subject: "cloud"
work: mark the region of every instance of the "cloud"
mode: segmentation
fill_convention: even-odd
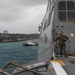
[[[16,2],[21,5],[26,6],[32,6],[43,5],[47,3],[47,0],[16,0]],[[14,0],[14,1],[15,1],[15,0]]]
[[[46,6],[47,0],[0,0],[0,32],[3,32],[3,30],[8,30],[8,32],[15,33],[31,33],[38,32],[38,29],[37,29],[43,18],[45,14],[46,10]]]
[[[22,17],[21,16],[21,15],[23,11],[22,12],[23,8],[22,7],[13,2],[11,2],[8,0],[1,0],[0,5],[0,21],[3,22],[1,21],[6,22],[13,22]],[[6,3],[6,1],[7,1],[7,2]]]

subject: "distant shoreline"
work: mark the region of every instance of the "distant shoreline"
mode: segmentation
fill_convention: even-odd
[[[21,41],[34,40],[39,38],[39,34],[4,34],[0,33],[0,43],[11,42],[17,42]]]

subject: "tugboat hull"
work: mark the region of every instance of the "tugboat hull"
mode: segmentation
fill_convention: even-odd
[[[25,46],[38,46],[38,44],[33,45],[29,44],[22,44]]]

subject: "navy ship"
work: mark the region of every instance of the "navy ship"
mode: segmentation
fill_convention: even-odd
[[[56,65],[53,61],[52,63],[52,67],[48,67],[51,68],[52,68],[51,74],[50,73],[49,71],[51,70],[49,68],[48,71],[46,74],[47,75],[74,75],[75,74],[74,69],[75,71],[75,45],[74,47],[75,43],[75,0],[48,0],[48,4],[46,13],[44,18],[40,26],[39,27],[40,32],[39,43],[40,49],[38,51],[38,60],[41,61],[50,61],[51,64],[51,58],[53,57],[54,60],[58,60],[57,64],[60,63],[60,65],[61,66]],[[54,40],[55,42],[55,40],[59,35],[60,31],[63,31],[64,35],[67,35],[65,36],[69,37],[69,39],[66,43],[66,52],[68,56],[67,58],[63,57],[59,57],[61,56],[57,54],[60,54],[60,50],[58,46],[58,41],[55,46]],[[62,66],[61,65],[65,65],[64,67]],[[62,69],[60,68],[62,67]],[[64,73],[63,71],[64,69]]]
[[[48,0],[48,4],[47,11],[42,23],[41,24],[40,29],[41,27],[40,34],[40,39],[39,37],[40,42],[39,40],[40,46],[44,49],[41,51],[39,50],[38,54],[40,54],[39,56],[38,57],[40,61],[42,59],[43,60],[47,59],[45,60],[50,60],[52,52],[52,50],[50,47],[48,51],[47,49],[47,52],[43,52],[43,51],[52,45],[52,42],[54,42],[54,39],[58,37],[61,30],[62,31],[63,31],[64,34],[69,37],[69,39],[66,44],[67,46],[66,50],[67,52],[67,53],[71,54],[75,53],[75,45],[74,47],[75,41],[74,43],[75,37],[75,0]],[[40,53],[42,52],[42,53],[41,55]]]
[[[38,57],[38,61],[32,64],[28,65],[24,66],[26,65],[20,66],[22,65],[13,64],[15,63],[10,62],[6,65],[0,70],[3,74],[4,72],[4,71],[1,70],[5,68],[10,64],[17,66],[18,68],[14,70],[13,75],[24,75],[22,74],[27,75],[32,75],[31,73],[32,71],[33,75],[75,75],[75,54],[74,56],[75,50],[75,0],[48,0],[48,4],[47,8],[46,13],[42,22],[40,26],[39,27],[40,34],[39,41]],[[59,32],[62,31],[63,31],[66,36],[70,38],[69,39],[66,43],[66,50],[68,57],[59,57],[61,56],[57,54],[60,54],[59,47],[54,47],[59,45],[58,44],[57,42],[55,45],[54,40],[59,36]],[[5,75],[6,74],[9,74],[7,73],[5,71]]]

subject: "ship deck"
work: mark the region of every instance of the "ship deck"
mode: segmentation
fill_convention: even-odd
[[[62,66],[68,75],[75,75],[75,58],[72,58],[60,57],[57,56],[57,60],[62,60],[63,61],[65,65],[63,66]]]

